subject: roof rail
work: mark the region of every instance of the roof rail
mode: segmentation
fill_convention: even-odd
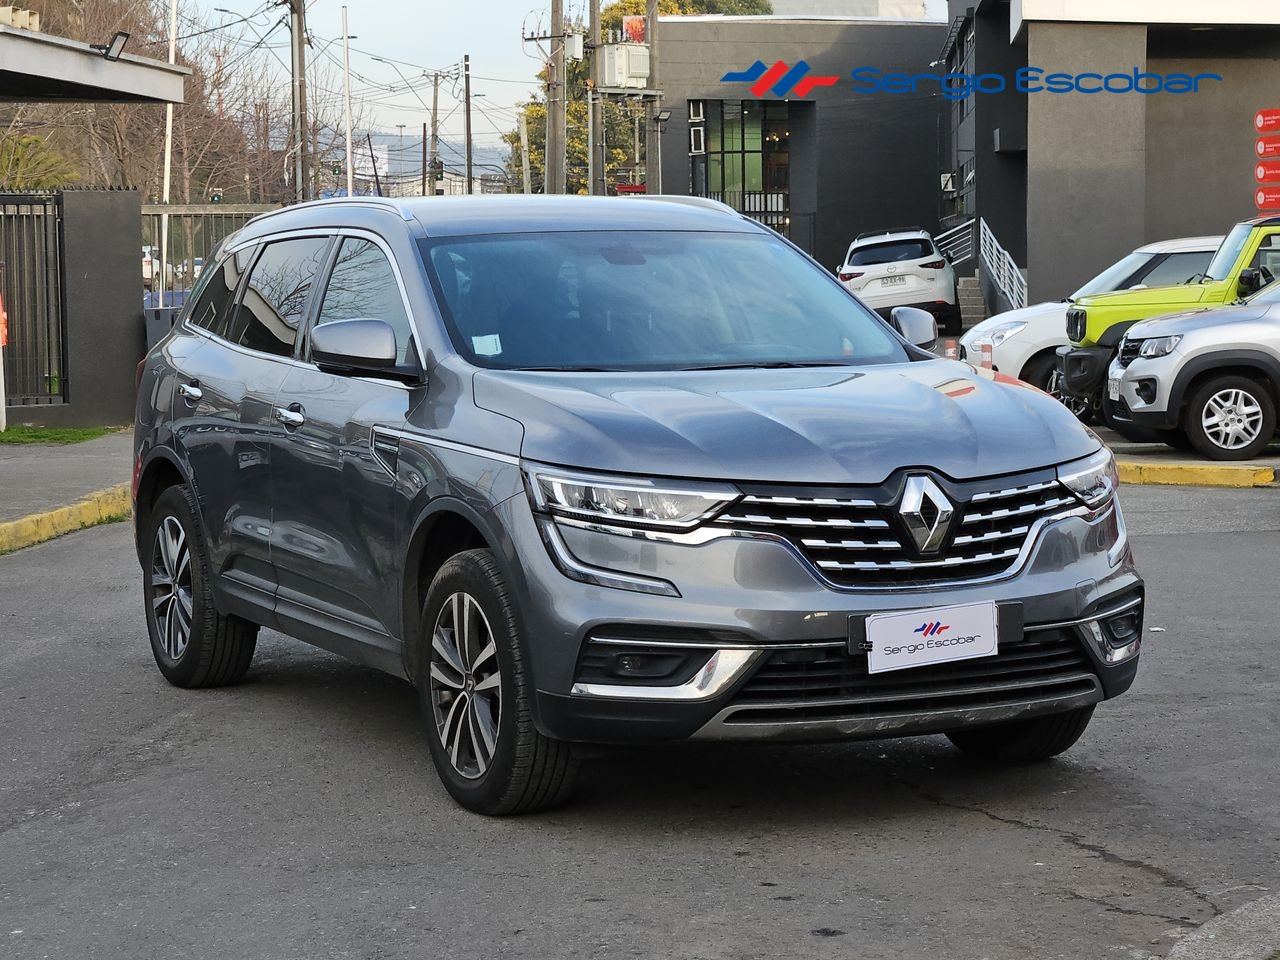
[[[633,198],[682,204],[734,215],[741,216],[740,212],[727,204],[707,197],[658,194],[652,195],[638,194]]]
[[[403,204],[395,198],[376,196],[343,196],[317,199],[289,205],[261,214],[253,220],[258,221],[288,211],[303,208],[337,205],[355,205],[368,206],[393,211],[406,221],[413,219]]]
[[[904,226],[884,229],[862,233],[856,236],[855,242],[872,237],[881,236],[898,233],[903,233],[916,232],[923,233],[928,232],[919,226]]]

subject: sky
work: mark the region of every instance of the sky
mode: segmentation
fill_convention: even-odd
[[[351,53],[353,103],[362,103],[375,128],[395,134],[398,124],[406,125],[405,136],[421,135],[421,124],[429,119],[432,84],[424,72],[460,67],[464,53],[471,55],[473,102],[473,138],[478,146],[500,147],[501,133],[515,128],[515,106],[537,90],[536,75],[542,64],[535,44],[521,42],[522,34],[546,34],[550,3],[526,0],[347,0]],[[226,35],[249,45],[270,32],[266,42],[283,62],[278,66],[283,78],[289,58],[289,39],[286,27],[273,28],[285,10],[276,0],[194,0],[195,12],[204,25],[232,24]],[[334,69],[335,87],[341,89],[341,0],[308,0],[308,28],[313,40],[309,58]],[[452,139],[462,138],[461,83],[445,79],[441,84],[441,134]],[[586,0],[565,0],[566,15],[586,19]],[[930,0],[928,9],[938,20],[946,16],[944,0]],[[253,15],[248,23],[234,24],[237,16]],[[374,56],[400,62],[392,64],[375,61]],[[218,8],[234,12],[235,16],[218,12]]]

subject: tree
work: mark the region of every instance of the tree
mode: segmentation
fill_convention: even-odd
[[[659,16],[689,14],[756,15],[772,14],[773,10],[770,0],[659,0]],[[647,0],[616,0],[601,9],[601,26],[604,31],[621,31],[622,16],[645,15],[647,11]]]
[[[568,134],[566,144],[566,168],[567,192],[571,194],[588,194],[587,106],[584,97],[570,99],[566,106]],[[625,107],[606,101],[604,109],[605,176],[617,178],[620,172],[632,167],[632,122]],[[532,191],[542,193],[545,180],[545,154],[547,111],[545,101],[537,100],[523,105],[528,131]],[[518,183],[521,178],[522,163],[518,131],[504,134],[504,140],[512,152],[508,165],[509,175]]]
[[[32,134],[0,133],[0,191],[52,190],[60,188],[79,179],[79,174],[66,157],[54,150],[48,148],[42,138]]]

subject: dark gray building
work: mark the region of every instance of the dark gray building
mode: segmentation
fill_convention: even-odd
[[[1280,105],[1280,27],[1274,2],[1222,0],[1210,6],[1185,0],[1117,0],[1107,3],[1064,4],[1053,0],[950,0],[952,20],[938,67],[954,73],[1002,75],[1007,83],[1003,93],[978,94],[949,103],[945,147],[948,152],[947,226],[978,216],[1026,274],[1030,301],[1064,297],[1096,272],[1143,243],[1186,236],[1222,233],[1236,220],[1254,215],[1254,112]],[[1115,73],[1131,76],[1138,74],[1215,74],[1223,79],[1198,82],[1196,92],[1125,92],[1122,78],[1110,82],[1115,91],[1087,92]],[[1045,71],[1026,85],[1041,85],[1049,73],[1097,74],[1066,93],[1017,91],[1017,71],[1030,67]]]
[[[939,169],[943,102],[936,88],[918,96],[858,94],[849,77],[854,68],[871,65],[884,73],[926,71],[946,38],[946,24],[919,20],[758,17],[663,17],[660,22],[659,84],[663,92],[662,108],[672,112],[662,134],[662,189],[668,193],[687,193],[718,198],[776,228],[830,267],[840,259],[855,234],[884,227],[916,225],[935,231],[940,215]],[[816,87],[803,96],[752,95],[750,82],[721,82],[725,73],[745,71],[758,61],[771,67],[780,60],[791,66],[803,59],[813,75],[839,77],[834,85]]]

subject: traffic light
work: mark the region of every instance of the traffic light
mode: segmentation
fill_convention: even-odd
[[[334,163],[331,168],[331,172],[334,177],[339,177],[343,174],[343,169],[342,165],[338,163]]]
[[[431,168],[434,173],[434,179],[437,181],[444,181],[444,161],[440,158],[436,158],[431,161]]]
[[[209,202],[215,204],[222,203],[223,199],[223,195],[220,188],[210,188]]]

